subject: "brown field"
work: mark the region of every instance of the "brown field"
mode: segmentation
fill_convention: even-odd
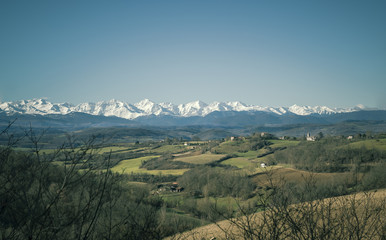
[[[382,189],[371,192],[363,193],[359,193],[351,195],[325,199],[323,200],[317,200],[311,203],[303,203],[291,206],[290,209],[296,209],[307,208],[316,202],[318,203],[316,211],[325,211],[328,205],[335,215],[343,216],[344,221],[351,221],[346,217],[353,213],[354,225],[356,226],[360,226],[364,229],[363,233],[371,233],[372,231],[371,227],[375,225],[379,227],[384,227],[386,218],[385,209],[386,189]],[[245,235],[239,226],[245,226],[247,222],[252,226],[260,227],[263,222],[264,214],[266,212],[259,212],[248,216],[230,220],[226,220],[200,227],[187,232],[175,235],[166,239],[171,240],[177,240],[187,239],[191,240],[206,239],[244,239]],[[370,208],[364,208],[364,206],[375,206],[379,211],[377,215],[372,215],[368,218],[365,217],[374,209]],[[343,225],[342,231],[348,231],[352,230]],[[352,212],[352,203],[357,207],[355,212]],[[319,226],[324,219],[318,219]],[[374,239],[364,236],[360,239]],[[344,234],[343,232],[344,239],[350,239]],[[231,234],[226,236],[225,232]],[[361,224],[356,225],[354,224],[357,222]],[[378,240],[382,238],[374,238]]]

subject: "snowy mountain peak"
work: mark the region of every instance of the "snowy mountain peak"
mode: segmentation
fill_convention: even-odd
[[[298,115],[302,115],[319,114],[331,114],[343,112],[347,112],[346,111],[345,109],[334,109],[324,106],[317,106],[313,107],[309,106],[299,106],[295,104],[291,106],[287,109],[291,112]]]
[[[189,116],[203,116],[207,114],[204,114],[204,108],[208,106],[207,104],[203,102],[198,100],[198,101],[191,102],[186,104],[182,104],[178,105],[179,114],[186,117]]]
[[[153,102],[148,99],[145,99],[133,105],[135,106],[139,109],[143,111],[145,114],[149,115],[153,114],[156,115],[160,115],[162,112],[162,108],[160,105]]]
[[[186,104],[196,108],[202,108],[207,106],[209,105],[199,100],[195,101],[191,102]]]
[[[146,98],[147,99],[144,99],[134,105],[144,105],[153,104],[155,103],[150,100]]]
[[[116,104],[120,105],[124,104],[124,103],[120,101],[115,99],[112,99],[104,103],[111,104]]]
[[[80,112],[93,115],[114,116],[129,119],[134,119],[142,116],[157,115],[168,115],[180,117],[205,116],[216,111],[260,111],[280,115],[287,114],[306,115],[317,114],[321,115],[366,110],[373,110],[362,105],[358,105],[352,108],[331,108],[324,106],[300,106],[295,104],[289,107],[263,107],[256,105],[248,105],[238,101],[228,102],[213,102],[208,104],[199,100],[184,104],[176,105],[172,103],[155,103],[149,99],[145,99],[135,104],[131,104],[113,99],[106,101],[102,101],[95,103],[82,103],[75,106],[68,103],[52,103],[46,99],[41,99],[23,100],[12,102],[0,102],[0,112],[4,112],[9,115],[17,113],[22,114],[38,114],[42,115],[51,114],[66,114],[74,112]]]

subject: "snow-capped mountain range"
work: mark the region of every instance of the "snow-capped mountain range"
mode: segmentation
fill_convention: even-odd
[[[295,105],[288,107],[265,107],[254,105],[248,105],[237,101],[231,102],[213,102],[209,104],[200,101],[196,101],[184,104],[177,105],[170,103],[155,103],[146,99],[134,104],[126,103],[118,100],[102,101],[95,103],[83,103],[76,105],[65,103],[52,103],[45,99],[33,99],[31,100],[24,100],[12,102],[0,102],[0,112],[4,112],[8,115],[12,115],[17,113],[22,114],[36,114],[40,115],[55,114],[67,114],[77,112],[93,115],[108,116],[114,116],[127,119],[134,119],[143,116],[157,115],[155,116],[166,115],[182,117],[205,116],[213,112],[220,111],[234,111],[238,112],[247,111],[259,111],[271,113],[279,115],[294,114],[304,116],[314,114],[325,115],[329,115],[337,113],[345,113],[363,110],[367,110],[362,104],[351,108],[331,108],[324,106],[301,106]]]

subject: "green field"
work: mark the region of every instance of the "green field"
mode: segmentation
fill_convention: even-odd
[[[95,148],[92,149],[94,153],[100,154],[109,153],[110,151],[114,153],[115,152],[125,152],[130,151],[130,148],[122,146],[107,146],[109,147]],[[50,154],[55,153],[53,152],[58,151],[58,149],[41,149],[39,152],[41,153]],[[80,148],[76,148],[73,150],[78,151],[80,150]],[[29,151],[31,151],[31,149],[26,149]],[[19,149],[23,150],[22,148]],[[65,148],[64,151],[66,150]]]
[[[258,155],[263,154],[269,150],[263,148],[256,151],[251,151],[251,150],[248,146],[248,144],[250,144],[249,140],[238,140],[236,141],[229,141],[221,143],[220,145],[213,149],[215,151],[213,152],[228,154],[236,154],[241,157],[255,158]],[[297,145],[301,141],[289,140],[267,140],[272,143],[274,143],[268,147],[272,148],[277,148],[293,146]]]
[[[215,154],[205,153],[207,154],[203,154],[194,156],[182,157],[177,158],[173,159],[176,161],[180,161],[195,164],[206,164],[211,162],[216,161],[220,159],[226,155],[220,154]]]
[[[242,157],[251,158],[255,158],[258,156],[256,155],[262,154],[262,149],[258,150],[260,151],[251,151],[240,153],[239,152],[235,153],[237,156]]]
[[[368,149],[372,149],[385,150],[386,152],[386,139],[379,139],[373,140],[375,139],[369,139],[371,140],[366,140],[355,142],[348,144],[348,147],[353,148],[361,148],[363,147]]]
[[[122,151],[127,150],[131,150],[127,148],[129,147],[117,146],[108,146],[110,147],[105,147],[98,149],[97,153],[98,152],[100,154],[112,152]]]
[[[274,144],[269,146],[272,148],[274,148],[285,147],[294,146],[298,145],[300,141],[292,140],[270,140],[268,141],[273,143]]]
[[[163,153],[161,154],[170,153],[179,153],[187,150],[187,147],[183,145],[163,145],[163,146],[151,150],[152,153]]]
[[[156,175],[161,174],[166,175],[170,174],[171,175],[181,175],[189,169],[178,169],[158,170],[149,170],[142,168],[140,168],[142,162],[151,159],[155,158],[160,156],[145,156],[147,157],[142,157],[138,158],[123,160],[121,161],[115,166],[111,169],[113,172],[130,174],[131,173],[146,173]]]
[[[236,157],[238,158],[231,158],[221,162],[223,164],[228,165],[235,166],[242,169],[243,168],[254,168],[256,165],[256,163],[254,163],[248,160],[248,158],[240,157]]]
[[[138,158],[123,160],[121,161],[115,166],[111,169],[114,172],[124,173],[139,172],[148,171],[145,169],[141,169],[139,168],[142,162],[147,160],[155,158],[160,156],[145,156],[147,157],[142,157]]]
[[[247,152],[248,150],[245,144],[245,141],[228,141],[222,143],[218,146],[214,148],[214,151],[219,153],[226,154],[232,154],[236,152],[240,152],[241,149],[241,152]]]

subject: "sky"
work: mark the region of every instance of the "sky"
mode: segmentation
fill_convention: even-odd
[[[0,2],[0,102],[44,97],[54,103],[67,102],[75,104],[115,99],[131,103],[147,98],[155,102],[170,102],[178,104],[199,100],[209,103],[215,101],[240,101],[247,104],[264,106],[321,105],[332,107],[350,107],[360,104],[370,107],[386,108],[386,1],[329,0],[325,1],[258,1],[232,1],[222,0],[168,1],[98,1],[55,1],[5,0]]]

